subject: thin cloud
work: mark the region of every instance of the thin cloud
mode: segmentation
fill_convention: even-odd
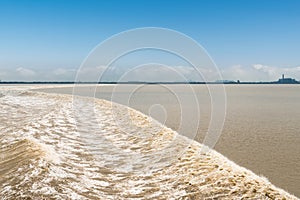
[[[169,66],[157,64],[146,64],[148,65],[143,65],[136,68],[118,67],[109,67],[101,66],[84,68],[79,70],[74,69],[60,68],[48,70],[33,70],[25,67],[21,67],[14,69],[2,69],[0,73],[0,79],[6,81],[14,80],[21,81],[25,80],[28,81],[74,81],[77,74],[77,81],[157,81],[215,81],[220,79],[220,75],[217,74],[216,70],[200,69],[200,73],[190,66]],[[294,78],[300,81],[300,66],[296,67],[278,67],[259,64],[255,64],[251,66],[236,65],[220,70],[222,80],[227,80],[254,81],[273,81],[278,80],[283,73],[288,77]],[[100,80],[100,75],[103,75]]]
[[[284,74],[288,77],[294,78],[299,80],[300,78],[300,67],[280,67],[270,66],[259,64],[255,64],[251,66],[246,66],[236,65],[231,67],[227,69],[223,69],[222,72],[224,79],[232,80],[251,81],[271,81],[278,80],[278,78],[280,78],[282,74]]]
[[[36,75],[36,72],[33,70],[21,67],[20,67],[16,69],[16,71],[18,74],[19,75],[25,77],[32,77]]]

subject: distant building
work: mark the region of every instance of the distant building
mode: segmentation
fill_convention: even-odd
[[[300,83],[300,82],[296,81],[295,79],[289,78],[285,78],[284,74],[282,74],[282,78],[277,81],[277,83],[284,84],[293,84]]]

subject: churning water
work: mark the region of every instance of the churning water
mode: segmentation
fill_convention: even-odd
[[[187,199],[191,198],[198,199],[239,199],[244,197],[254,199],[295,199],[297,198],[274,186],[266,179],[258,176],[248,170],[237,165],[214,150],[202,151],[204,147],[199,143],[178,134],[150,117],[130,108],[109,101],[84,97],[75,98],[76,106],[74,108],[74,100],[71,95],[51,94],[29,91],[25,88],[11,87],[1,87],[0,98],[1,109],[0,114],[0,199],[123,199],[127,198],[146,199]]]

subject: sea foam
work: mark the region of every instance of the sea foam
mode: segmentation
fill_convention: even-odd
[[[2,199],[42,198],[71,199],[212,199],[297,199],[296,197],[274,186],[265,178],[256,175],[249,170],[237,165],[219,153],[211,149],[204,151],[204,145],[182,136],[159,123],[150,117],[130,108],[104,100],[80,97],[76,97],[75,102],[72,96],[40,93],[27,91],[20,92],[11,89],[5,91],[0,99],[0,103],[2,107],[0,115],[1,146],[0,153],[0,195]]]

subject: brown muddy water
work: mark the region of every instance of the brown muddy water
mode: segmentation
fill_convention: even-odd
[[[256,174],[264,176],[274,184],[279,187],[284,189],[293,194],[300,196],[300,85],[225,85],[227,100],[227,109],[224,127],[221,135],[217,143],[214,148],[219,152],[238,164],[251,170]],[[186,85],[168,85],[164,86],[154,85],[147,85],[137,88],[135,86],[127,85],[118,86],[114,85],[107,85],[103,86],[98,86],[95,91],[94,86],[82,86],[77,88],[77,94],[84,96],[94,96],[97,98],[104,99],[120,103],[138,110],[145,114],[153,117],[168,127],[201,143],[207,131],[211,116],[211,105],[209,93],[205,85],[193,85],[192,87],[196,93],[197,98],[200,110],[200,119],[196,117],[193,113],[198,112],[194,103],[188,101],[194,99],[193,94],[189,92]],[[54,88],[40,89],[39,91],[50,93],[72,94],[73,88],[67,87],[65,88]],[[182,115],[182,108],[191,113],[191,116],[186,115],[184,120],[181,119]],[[189,126],[193,127],[200,121],[199,127],[195,134],[194,128],[191,132]],[[178,100],[178,94],[185,96],[184,100]],[[183,120],[185,125],[180,124]]]

